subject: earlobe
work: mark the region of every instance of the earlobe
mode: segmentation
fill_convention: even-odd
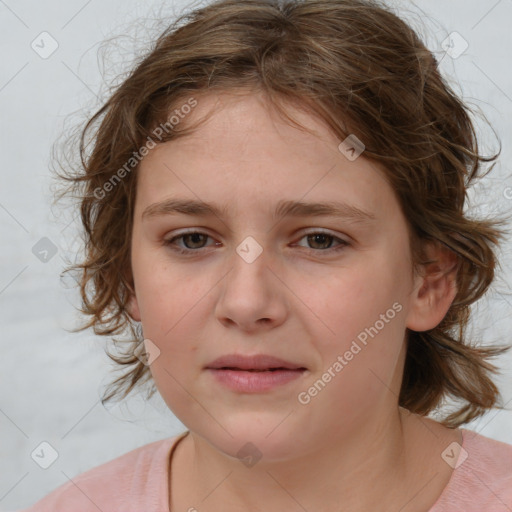
[[[134,285],[133,275],[131,273],[131,269],[126,268],[122,274],[123,281],[124,287],[129,297],[127,302],[125,308],[131,318],[135,321],[140,322],[141,320],[140,312],[135,290]]]
[[[139,322],[141,321],[141,318],[137,299],[135,295],[135,293],[132,293],[126,307],[126,309],[133,320]]]
[[[457,284],[456,280],[459,266],[458,258],[453,252],[439,245],[435,246],[431,244],[427,248],[426,253],[427,257],[431,262],[423,267],[424,273],[416,278],[411,303],[406,325],[410,330],[420,332],[435,328],[442,321],[450,307],[457,293]]]

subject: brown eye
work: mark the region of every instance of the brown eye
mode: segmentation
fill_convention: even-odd
[[[333,236],[322,233],[317,233],[319,234],[307,235],[308,241],[310,244],[314,244],[312,248],[319,249],[326,249],[330,248],[332,241],[335,240]]]
[[[164,245],[171,247],[171,249],[179,253],[188,254],[195,252],[200,252],[199,250],[205,247],[205,243],[207,239],[211,237],[205,233],[194,231],[191,232],[183,233],[164,241]],[[181,246],[175,244],[175,241],[182,241],[183,245]]]
[[[169,246],[172,250],[182,254],[191,255],[195,252],[200,253],[203,248],[207,247],[206,243],[207,239],[212,238],[208,234],[196,231],[182,233],[164,241],[164,245]],[[317,253],[324,252],[329,253],[341,250],[350,245],[350,243],[331,234],[319,231],[306,234],[299,240],[307,239],[308,246],[304,249]],[[178,244],[177,241],[181,241],[182,244]],[[334,247],[333,243],[338,243]]]
[[[202,243],[209,237],[201,233],[192,233],[186,234],[179,237],[183,239],[185,246],[190,249],[196,249],[202,247]],[[203,242],[200,241],[202,237]]]
[[[348,242],[333,235],[329,233],[323,232],[319,232],[315,232],[309,233],[304,235],[301,239],[307,239],[308,247],[305,248],[316,252],[324,252],[335,251],[340,250],[350,245]],[[338,242],[338,245],[334,247],[332,245],[333,241]]]

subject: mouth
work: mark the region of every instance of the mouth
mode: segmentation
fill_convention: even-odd
[[[214,377],[214,381],[232,392],[246,394],[265,394],[292,385],[307,375],[307,369],[304,365],[265,354],[260,354],[248,356],[240,354],[233,354],[220,357],[211,363],[204,369]]]
[[[291,371],[303,371],[308,369],[302,365],[272,356],[264,354],[260,354],[249,356],[238,354],[231,354],[219,358],[207,365],[205,369],[244,372],[268,372]]]
[[[256,372],[265,372],[288,371],[303,371],[307,369],[302,367],[300,368],[287,368],[281,367],[261,369],[250,368],[248,369],[244,368],[232,367],[222,367],[218,368],[210,368],[208,369],[223,370],[237,371]]]
[[[252,358],[244,359],[244,363],[230,364],[219,362],[213,364],[206,368],[206,371],[212,375],[215,382],[221,385],[232,392],[246,394],[265,394],[286,386],[291,385],[306,375],[307,368],[291,363],[280,364],[274,362],[268,363],[269,360],[267,356],[260,356],[256,359]]]

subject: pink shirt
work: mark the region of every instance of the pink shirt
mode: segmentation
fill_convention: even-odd
[[[104,464],[85,472],[59,487],[31,507],[21,512],[169,512],[169,461],[178,440],[187,435],[188,431],[178,436],[145,445]],[[467,453],[467,459],[455,469],[443,492],[429,512],[512,512],[512,446],[480,435],[462,428],[463,448]],[[465,455],[462,450],[459,455],[459,461]]]

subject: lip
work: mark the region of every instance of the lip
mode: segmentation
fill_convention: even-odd
[[[252,370],[207,369],[206,371],[213,375],[216,381],[231,390],[242,393],[262,393],[287,384],[301,377],[307,371],[303,369],[290,370],[290,369],[256,371]]]
[[[269,355],[263,354],[258,354],[250,356],[239,354],[231,354],[229,355],[221,356],[206,366],[206,369],[227,369],[250,370],[265,370],[282,368],[281,369],[293,370],[306,369],[304,366]]]
[[[205,369],[214,376],[217,382],[234,391],[246,393],[261,393],[289,383],[302,376],[308,369],[295,363],[272,356],[263,354],[247,356],[235,354],[220,357],[208,365]]]

